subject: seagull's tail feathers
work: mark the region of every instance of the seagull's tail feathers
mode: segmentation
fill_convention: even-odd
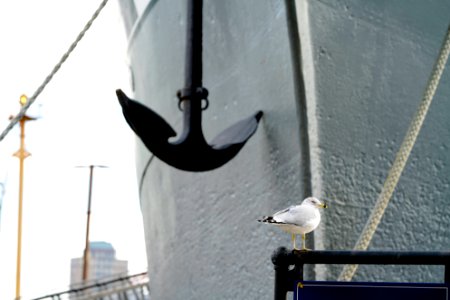
[[[272,217],[274,216],[265,216],[261,219],[258,219],[258,222],[266,223],[275,224],[280,224],[280,222],[278,222]]]

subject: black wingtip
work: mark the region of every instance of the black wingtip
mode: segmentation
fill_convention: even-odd
[[[255,115],[255,119],[259,122],[263,115],[263,111],[258,111]]]
[[[259,222],[266,223],[279,223],[275,221],[272,216],[265,216],[261,219],[256,220]]]

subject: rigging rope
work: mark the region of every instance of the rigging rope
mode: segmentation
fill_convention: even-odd
[[[54,67],[50,73],[43,82],[37,89],[34,93],[28,100],[26,104],[22,107],[20,111],[16,116],[12,118],[10,122],[0,136],[0,143],[10,131],[20,120],[26,113],[29,107],[34,103],[36,99],[59,70],[64,63],[71,54],[85,34],[90,28],[92,24],[98,16],[109,0],[103,0],[98,7],[90,19],[86,24],[82,30],[78,35],[75,40],[70,46],[60,59],[58,63]]]
[[[400,177],[413,147],[433,98],[450,53],[450,26],[449,26],[437,60],[434,67],[419,107],[396,156],[380,194],[368,220],[353,250],[366,250],[378,226]],[[345,265],[338,279],[340,281],[350,281],[357,269],[359,265]]]

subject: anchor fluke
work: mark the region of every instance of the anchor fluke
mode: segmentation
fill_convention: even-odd
[[[149,151],[166,163],[176,168],[187,171],[207,171],[220,167],[232,159],[242,148],[248,140],[256,131],[258,123],[262,116],[261,110],[252,116],[240,121],[226,129],[214,138],[211,145],[207,144],[203,137],[202,128],[185,126],[184,131],[179,140],[173,142],[169,142],[169,138],[176,136],[177,134],[167,122],[152,110],[136,101],[129,98],[119,89],[116,93],[122,108],[126,121],[142,141]],[[189,119],[185,116],[185,125],[189,123]]]
[[[228,147],[234,145],[239,145],[243,146],[248,139],[256,132],[259,122],[263,114],[262,110],[247,118],[244,119],[229,127],[216,136],[211,142],[212,148],[216,149],[220,149]]]
[[[124,116],[127,122],[136,134],[140,137],[145,137],[148,132],[147,128],[158,128],[157,134],[152,134],[153,138],[158,141],[167,141],[171,137],[176,136],[176,132],[172,128],[166,121],[153,111],[140,103],[129,98],[126,95],[121,89],[116,90],[116,94],[121,105],[123,110]]]

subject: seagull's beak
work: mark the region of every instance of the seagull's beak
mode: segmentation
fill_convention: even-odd
[[[322,208],[328,208],[328,205],[325,203],[324,203],[319,206]]]

